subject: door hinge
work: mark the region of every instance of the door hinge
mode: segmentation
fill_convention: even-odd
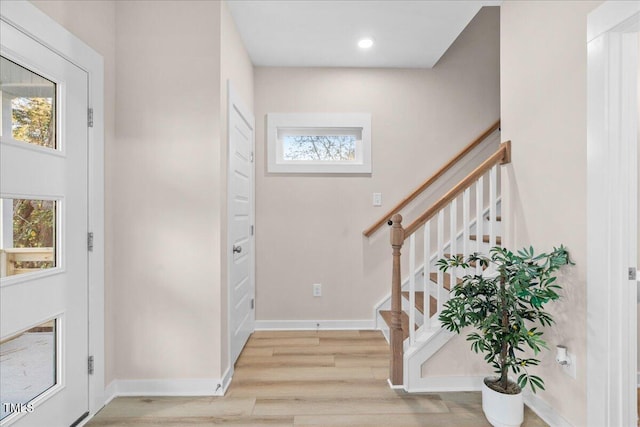
[[[628,270],[628,280],[637,280],[637,269],[633,267],[630,267]]]
[[[253,236],[254,234],[254,225],[251,225],[250,228],[250,235]]]
[[[253,309],[255,308],[255,301],[252,297],[250,304],[250,308]]]
[[[94,356],[89,356],[88,359],[88,373],[89,375],[93,375],[94,373]]]
[[[94,245],[94,233],[92,232],[88,232],[87,237],[87,245],[88,251],[93,251]]]
[[[254,160],[254,152],[251,152],[250,155],[250,161],[253,162]]]
[[[88,127],[93,127],[94,123],[93,114],[93,108],[88,108]]]

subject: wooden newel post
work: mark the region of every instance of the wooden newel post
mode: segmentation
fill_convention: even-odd
[[[390,238],[393,258],[392,277],[391,310],[390,340],[391,346],[390,377],[391,385],[398,386],[403,385],[403,336],[401,316],[402,312],[401,291],[401,266],[400,262],[401,250],[404,240],[404,230],[402,227],[402,215],[396,214],[391,218],[392,224]]]

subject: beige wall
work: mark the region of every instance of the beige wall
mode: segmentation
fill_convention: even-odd
[[[257,320],[372,320],[374,305],[390,293],[391,252],[386,227],[370,239],[363,238],[362,231],[499,117],[499,9],[489,7],[478,14],[433,70],[317,68],[255,68],[256,143],[256,172]],[[265,168],[265,114],[275,112],[368,112],[372,114],[373,175],[369,176],[316,176],[267,174]],[[374,208],[371,203],[373,192],[382,192],[383,208]],[[323,297],[312,297],[312,283],[322,283]]]
[[[111,211],[113,218],[114,268],[112,285],[115,289],[116,324],[116,377],[120,379],[213,378],[220,377],[220,283],[219,224],[221,211],[220,140],[220,6],[217,2],[183,1],[117,1],[116,49],[117,54],[116,153],[113,165],[113,185],[117,192]]]
[[[143,1],[118,3],[118,112],[117,119],[118,139],[123,151],[119,161],[120,203],[117,241],[120,246],[119,273],[122,277],[116,281],[121,297],[118,301],[118,378],[220,378],[228,367],[226,265],[226,200],[227,80],[231,80],[249,108],[253,108],[253,68],[225,4],[220,2]]]
[[[543,353],[541,367],[532,370],[546,380],[548,390],[538,394],[573,425],[586,425],[586,160],[587,92],[586,77],[587,69],[586,30],[587,16],[600,2],[564,2],[508,1],[503,3],[501,14],[501,105],[503,138],[513,141],[512,162],[507,168],[508,176],[506,191],[509,212],[506,216],[506,245],[516,248],[531,244],[539,250],[548,250],[554,245],[563,244],[567,246],[576,265],[565,270],[560,283],[564,283],[563,299],[551,308],[557,324],[544,333],[551,349],[559,344],[567,345],[568,351],[577,355],[577,380],[565,375],[554,359],[554,351]]]
[[[112,281],[112,274],[114,270],[113,257],[113,227],[111,211],[115,194],[112,183],[114,169],[109,167],[113,162],[115,153],[114,149],[115,137],[115,108],[116,90],[115,75],[116,53],[115,31],[116,19],[115,1],[83,1],[85,2],[48,0],[31,2],[104,57],[104,101],[105,121],[104,126],[105,136],[105,240],[105,308],[105,348],[106,354],[105,385],[115,378],[115,356],[116,352],[114,326],[114,299],[113,286],[108,286]]]

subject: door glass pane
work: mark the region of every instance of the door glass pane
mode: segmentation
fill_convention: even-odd
[[[56,201],[48,200],[16,199],[3,199],[0,202],[1,219],[0,224],[0,277],[5,277],[32,272],[55,267],[56,263],[55,245],[56,239]]]
[[[5,58],[0,56],[0,95],[1,105],[0,114],[1,120],[0,137],[8,139],[55,149],[56,145],[55,119],[56,101],[56,84]]]
[[[56,320],[51,320],[8,339],[0,342],[0,419],[17,412],[23,412],[32,410],[29,402],[56,384]]]

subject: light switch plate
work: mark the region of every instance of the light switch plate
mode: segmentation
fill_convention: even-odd
[[[378,207],[382,206],[382,197],[381,193],[373,193],[373,205],[374,207]]]
[[[312,286],[313,292],[313,296],[316,297],[321,297],[322,295],[322,288],[321,290],[322,285],[320,284],[313,284]]]

